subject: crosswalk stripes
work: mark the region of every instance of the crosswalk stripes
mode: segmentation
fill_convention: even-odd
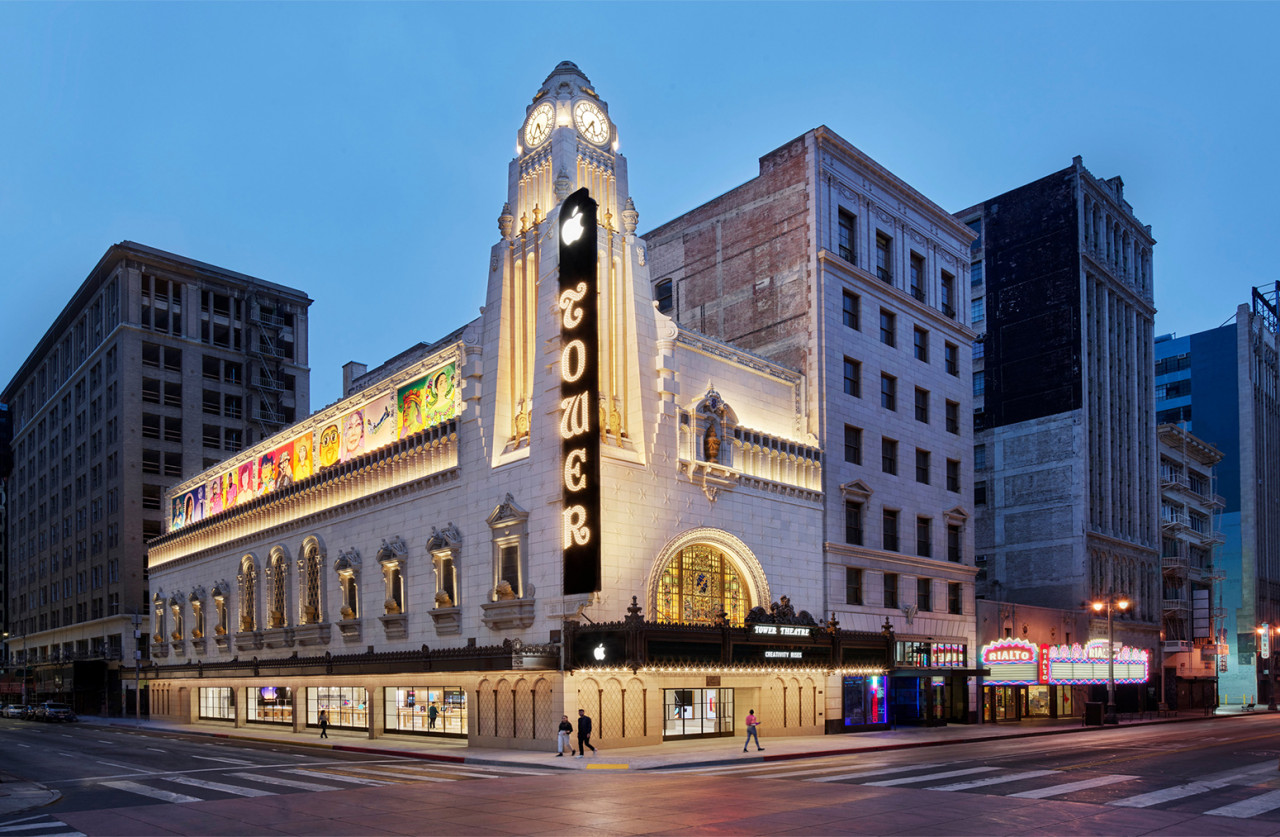
[[[1011,794],[1007,795],[1014,798],[1042,799],[1074,792],[1136,779],[1136,776],[1119,774],[1107,774],[1090,779],[1034,790]]]
[[[943,791],[965,791],[980,787],[984,787],[1036,778],[1060,772],[1053,770],[1036,770],[993,777],[989,777],[957,783],[926,788],[930,790]]]
[[[1280,791],[1270,791],[1259,796],[1216,808],[1205,812],[1206,815],[1220,816],[1238,818],[1248,818],[1280,808]]]
[[[359,776],[350,776],[338,773],[333,773],[317,769],[296,768],[285,771],[286,772],[314,777],[319,774],[323,779],[358,785],[382,787],[392,783]]]
[[[264,774],[246,773],[228,774],[234,778],[244,779],[249,781],[309,791],[327,791],[336,789],[334,786],[286,778]]]
[[[1000,768],[988,766],[981,766],[947,771],[919,776],[901,777],[894,779],[862,783],[867,786],[876,787],[889,787],[926,781],[930,781],[993,771]]]
[[[217,782],[186,776],[168,776],[164,780],[193,787],[246,797],[258,797],[275,795],[275,792]]]
[[[51,815],[33,815],[6,821],[0,825],[0,834],[4,837],[86,837],[83,833],[72,828]]]
[[[172,792],[131,781],[121,780],[115,781],[101,782],[103,786],[171,803],[182,803],[203,801],[198,797]]]
[[[1276,767],[1272,759],[1242,769],[1238,769],[1214,776],[1206,776],[1197,781],[1124,798],[1107,803],[1112,806],[1121,807],[1142,808],[1186,798],[1226,787],[1230,785],[1250,781],[1262,774],[1272,774]]]

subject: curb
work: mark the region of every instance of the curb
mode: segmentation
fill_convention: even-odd
[[[728,766],[746,763],[776,762],[875,752],[882,752],[954,745],[967,743],[1030,738],[1104,730],[1109,731],[1149,726],[1237,717],[1236,715],[1212,715],[1201,717],[1175,718],[1147,721],[1137,724],[1095,727],[1070,727],[984,736],[967,739],[876,744],[866,746],[779,754],[767,756],[754,756],[746,758],[720,759],[638,768],[644,770],[678,769]]]

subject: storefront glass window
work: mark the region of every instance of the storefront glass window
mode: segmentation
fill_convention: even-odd
[[[719,612],[724,611],[731,626],[742,626],[749,607],[741,578],[730,560],[719,551],[707,545],[695,545],[686,548],[674,557],[662,572],[657,593],[658,608],[657,621],[667,623],[713,625],[717,623]]]
[[[1027,699],[1028,715],[1032,717],[1042,716],[1046,717],[1050,715],[1050,687],[1043,685],[1027,686]]]
[[[664,739],[730,736],[734,734],[734,706],[733,689],[664,689]]]
[[[313,727],[319,725],[319,712],[323,710],[327,713],[328,724],[332,727],[364,730],[368,728],[368,720],[367,691],[361,687],[307,687],[307,725]]]
[[[843,722],[845,727],[887,723],[886,678],[881,676],[845,676],[843,680]]]
[[[246,718],[248,722],[293,725],[293,693],[289,687],[264,686],[265,687],[248,687],[247,693]]]
[[[385,691],[385,727],[387,731],[433,735],[465,737],[468,729],[467,720],[466,691],[460,687],[430,687],[408,688],[387,687]]]
[[[201,687],[199,691],[199,718],[207,720],[235,720],[235,713],[233,691],[230,687],[219,687],[207,688]]]

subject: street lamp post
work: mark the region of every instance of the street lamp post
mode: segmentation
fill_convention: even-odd
[[[1113,590],[1105,600],[1092,602],[1091,606],[1095,613],[1101,613],[1105,608],[1107,615],[1108,639],[1108,680],[1107,703],[1104,723],[1113,725],[1118,724],[1118,720],[1115,702],[1115,687],[1114,664],[1115,651],[1114,638],[1114,621],[1113,616],[1115,610],[1125,611],[1130,607],[1130,603],[1125,597],[1117,597]]]
[[[1268,711],[1277,711],[1276,690],[1276,662],[1275,655],[1276,647],[1272,635],[1272,626],[1264,622],[1257,630],[1260,638],[1259,647],[1259,655],[1267,668],[1268,692]],[[1276,634],[1280,636],[1280,625],[1274,629]]]

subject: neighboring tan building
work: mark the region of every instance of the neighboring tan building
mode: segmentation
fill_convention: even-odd
[[[824,457],[806,417],[807,375],[678,325],[653,306],[647,256],[608,105],[574,64],[558,65],[514,120],[516,145],[480,317],[373,370],[351,363],[344,370],[344,400],[172,489],[169,532],[150,543],[153,716],[234,724],[275,724],[302,734],[325,713],[329,725],[381,735],[414,734],[463,738],[471,745],[553,750],[559,716],[584,708],[613,747],[740,734],[741,717],[752,707],[780,735],[884,727],[884,681],[892,638],[878,631],[851,631],[827,619],[821,535]],[[427,299],[405,298],[401,306],[429,306]]]
[[[1269,661],[1260,662],[1258,630],[1266,623],[1273,631],[1280,622],[1280,448],[1275,440],[1280,439],[1280,353],[1278,349],[1280,285],[1265,292],[1254,289],[1250,303],[1239,305],[1233,323],[1184,337],[1162,337],[1156,344],[1156,405],[1160,422],[1178,423],[1223,454],[1217,469],[1217,494],[1221,493],[1222,505],[1209,539],[1219,544],[1214,564],[1224,575],[1213,603],[1224,609],[1219,642],[1228,652],[1219,658],[1218,689],[1221,703],[1267,702],[1271,693]],[[1277,636],[1272,636],[1272,648],[1277,649]]]
[[[978,719],[974,625],[971,399],[968,378],[973,332],[965,322],[970,232],[939,206],[828,128],[818,127],[760,158],[759,176],[647,234],[655,298],[679,325],[706,333],[805,374],[810,383],[803,393],[804,429],[818,438],[827,456],[823,482],[823,610],[858,631],[891,630],[897,637],[889,707],[896,723],[966,722]]]
[[[131,242],[110,246],[0,395],[12,409],[15,467],[9,483],[7,623],[9,658],[31,672],[25,691],[28,702],[54,698],[72,703],[77,712],[91,714],[120,710],[119,665],[133,666],[136,628],[145,634],[148,605],[144,541],[163,532],[162,493],[170,486],[309,413],[309,382],[306,351],[308,297],[299,291]]]
[[[1161,498],[1161,556],[1163,579],[1163,703],[1174,709],[1217,706],[1218,628],[1224,612],[1218,604],[1220,593],[1216,586],[1224,577],[1215,564],[1214,548],[1224,540],[1215,516],[1225,501],[1216,491],[1215,466],[1223,459],[1222,452],[1177,425],[1161,424],[1157,428]]]
[[[1125,199],[1121,178],[1097,179],[1077,156],[1069,167],[955,214],[977,234],[971,254],[971,322],[980,335],[973,374],[976,534],[981,596],[992,599],[1069,610],[1110,595],[1128,598],[1134,606],[1117,620],[1116,639],[1158,660],[1162,614],[1153,397],[1153,239]],[[1116,698],[1122,709],[1160,694],[1128,683]],[[1093,619],[1091,638],[1106,638],[1106,617]]]

